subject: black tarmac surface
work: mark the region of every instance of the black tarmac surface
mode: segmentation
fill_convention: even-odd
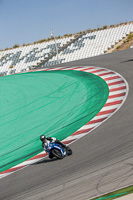
[[[15,173],[0,180],[0,200],[65,200],[69,199],[74,200],[86,200],[91,198],[128,185],[133,184],[133,49],[129,49],[127,50],[82,60],[60,65],[61,66],[93,66],[102,67],[113,70],[121,74],[127,81],[129,85],[129,94],[123,106],[109,119],[89,134],[69,146],[73,149],[73,155],[62,160],[56,160],[52,161],[47,158],[40,162],[25,168]]]

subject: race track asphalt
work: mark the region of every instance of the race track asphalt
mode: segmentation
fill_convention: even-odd
[[[69,63],[62,64],[59,66],[93,66],[102,67],[113,70],[121,74],[127,81],[129,85],[129,93],[125,102],[121,108],[110,118],[96,129],[89,134],[69,146],[73,149],[73,155],[62,160],[56,160],[52,161],[47,158],[40,162],[25,168],[15,173],[0,180],[0,200],[53,200],[59,199],[64,200],[68,199],[75,200],[86,200],[91,198],[125,186],[133,184],[133,49],[129,49],[123,51],[99,56]]]

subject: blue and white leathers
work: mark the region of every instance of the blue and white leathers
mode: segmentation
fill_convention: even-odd
[[[49,153],[49,156],[52,152],[52,149],[58,149],[61,153],[62,157],[64,157],[68,154],[66,150],[67,149],[64,149],[61,145],[54,142],[52,144],[49,140],[46,145],[45,143],[44,150]]]

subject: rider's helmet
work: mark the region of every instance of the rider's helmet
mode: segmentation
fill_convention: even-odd
[[[41,135],[40,138],[41,141],[44,142],[46,138],[46,136],[45,135]]]

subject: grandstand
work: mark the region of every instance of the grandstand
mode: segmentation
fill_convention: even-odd
[[[50,42],[45,42],[37,44],[33,44],[28,46],[21,47],[9,50],[3,51],[0,52],[0,71],[1,75],[8,75],[21,72],[28,71],[33,68],[33,67],[46,59],[55,52],[56,47],[54,41],[48,41]],[[67,44],[70,40],[74,39],[74,36],[71,37],[59,39],[56,41],[58,49],[59,48],[60,48]]]
[[[61,63],[68,62],[72,61],[86,58],[91,57],[97,56],[103,54],[110,48],[123,39],[129,34],[132,32],[133,32],[133,24],[126,24],[128,25],[124,25],[113,28],[106,29],[84,34],[84,35],[75,42],[70,45],[67,49],[64,49],[61,53],[60,51],[59,57],[61,61]],[[55,64],[57,61],[57,55],[56,55],[45,64],[44,67]]]
[[[81,34],[75,39],[74,35],[66,38],[57,39],[56,41],[59,52],[59,56],[58,54],[59,59],[57,58],[55,42],[53,40],[46,42],[24,46],[13,49],[8,50],[0,51],[0,75],[3,76],[23,72],[31,70],[37,66],[46,67],[58,64],[86,58],[91,57],[97,56],[105,53],[111,48],[129,35],[133,30],[133,22],[124,24],[118,26],[96,31],[85,32]]]

